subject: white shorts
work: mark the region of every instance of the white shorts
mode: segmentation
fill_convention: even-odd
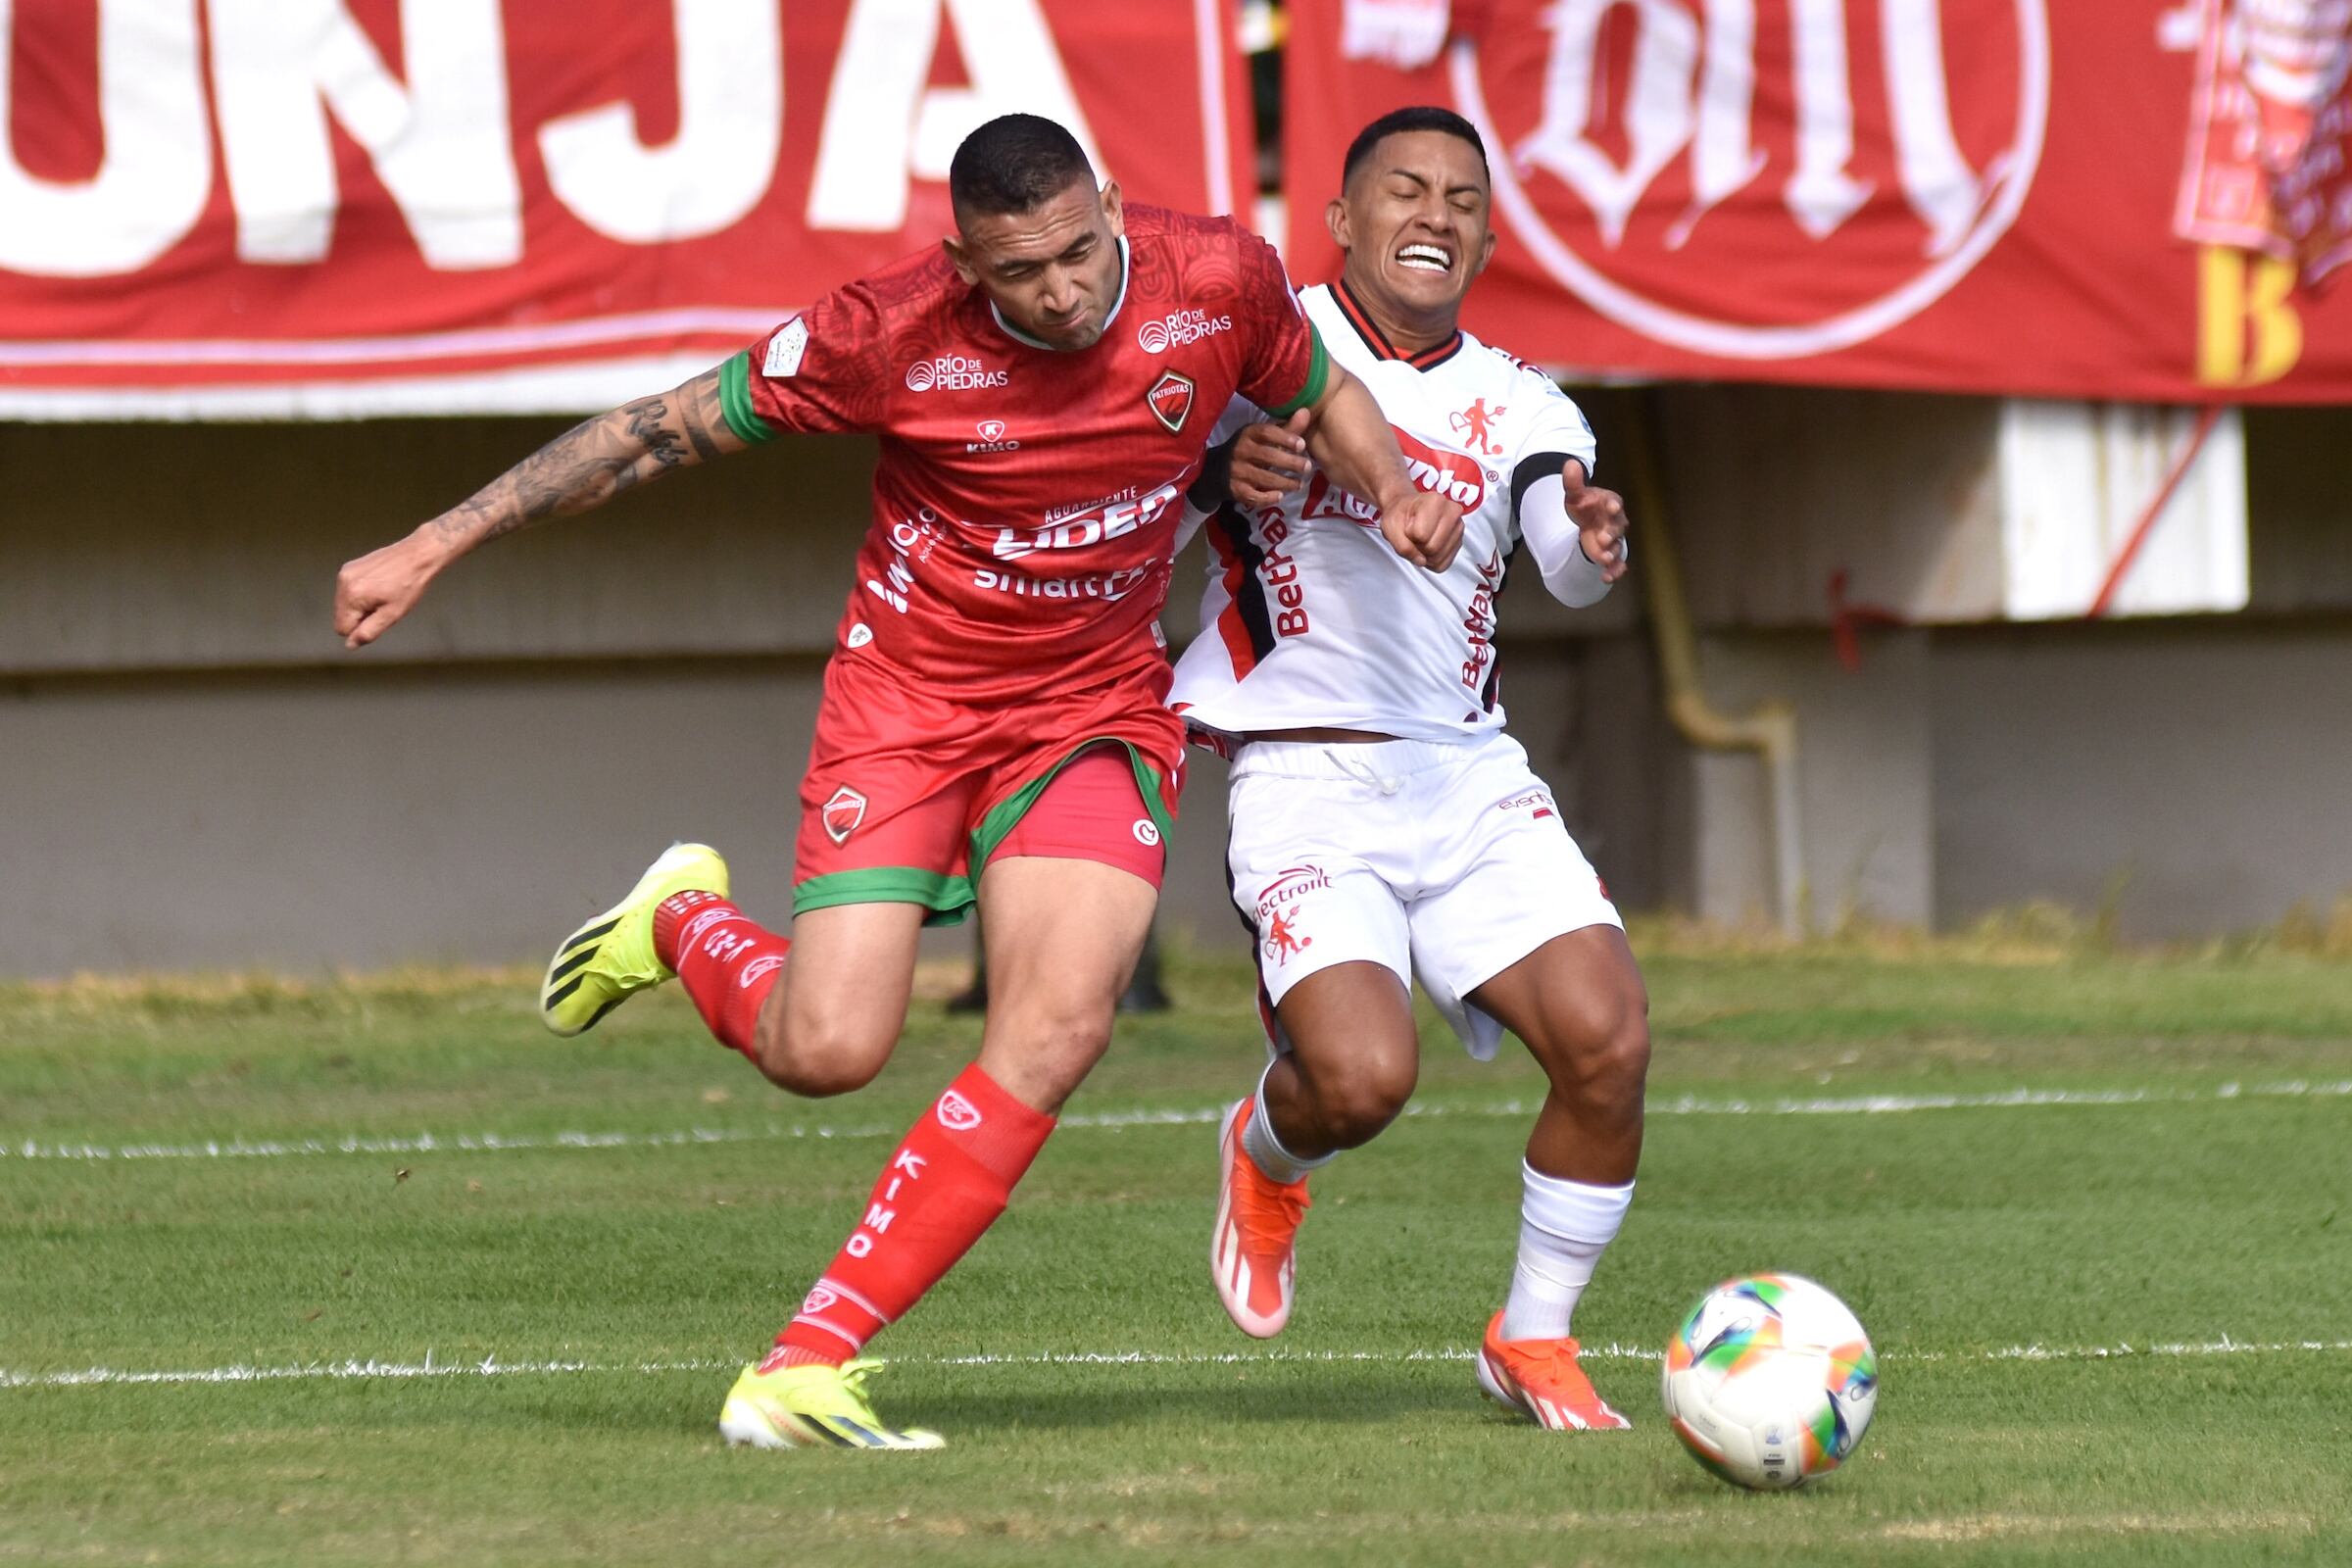
[[[1377,743],[1249,742],[1239,753],[1230,776],[1228,864],[1234,901],[1253,934],[1264,994],[1273,1004],[1305,976],[1344,961],[1380,962],[1408,985],[1415,976],[1475,1056],[1493,1056],[1501,1026],[1463,1000],[1471,991],[1558,935],[1594,925],[1623,926],[1599,879],[1564,827],[1549,790],[1531,770],[1524,749],[1506,734],[1495,732],[1454,744],[1405,740]]]

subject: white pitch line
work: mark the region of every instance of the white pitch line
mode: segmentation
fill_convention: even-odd
[[[419,1363],[367,1359],[267,1366],[237,1365],[201,1369],[135,1370],[98,1367],[42,1372],[0,1370],[0,1390],[77,1387],[221,1384],[323,1380],[396,1381],[425,1379],[590,1374],[661,1375],[729,1371],[743,1364],[736,1358],[596,1363],[577,1359],[436,1360],[429,1351]],[[897,1357],[897,1365],[953,1367],[1077,1366],[1165,1366],[1467,1362],[1475,1356],[1469,1348],[1446,1349],[1251,1351],[1172,1353],[1138,1350]],[[1980,1351],[1881,1351],[1881,1360],[1896,1365],[1931,1362],[2086,1361],[2352,1351],[2352,1340],[2259,1342],[2224,1337],[2211,1341],[2078,1347],[2020,1345]],[[1582,1354],[1595,1359],[1654,1363],[1662,1359],[1658,1350],[1613,1343],[1583,1348]]]
[[[690,1147],[760,1142],[878,1139],[901,1136],[904,1124],[840,1125],[769,1123],[758,1128],[688,1128],[647,1133],[565,1131],[543,1135],[473,1133],[265,1140],[234,1138],[189,1143],[54,1143],[0,1137],[0,1158],[96,1161],[157,1159],[264,1158],[339,1154],[402,1154]],[[2058,1107],[2114,1107],[2163,1103],[2229,1102],[2249,1099],[2332,1099],[2352,1097],[2352,1080],[2290,1080],[2247,1085],[2227,1082],[2210,1091],[2189,1089],[2050,1090],[2020,1088],[1977,1094],[1854,1096],[1765,1100],[1710,1099],[1687,1095],[1652,1100],[1645,1108],[1648,1116],[1780,1116],[1902,1114],[1942,1110]],[[1222,1118],[1224,1106],[1163,1109],[1140,1108],[1063,1115],[1061,1128],[1095,1130],[1213,1124]],[[1410,1117],[1514,1117],[1534,1113],[1533,1103],[1511,1100],[1476,1106],[1407,1105]]]

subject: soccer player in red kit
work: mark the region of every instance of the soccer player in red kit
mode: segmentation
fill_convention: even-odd
[[[932,1447],[938,1435],[886,1427],[866,1396],[866,1341],[912,1306],[994,1221],[1101,1052],[1152,914],[1183,751],[1156,622],[1167,589],[1176,520],[1217,416],[1236,393],[1285,415],[1305,411],[1315,457],[1382,509],[1381,531],[1407,561],[1444,570],[1461,535],[1458,507],[1411,486],[1392,431],[1362,385],[1328,358],[1270,247],[1232,222],[1124,204],[1060,125],[1019,114],[985,123],[959,146],[950,173],[957,234],[828,296],[715,370],[585,422],[405,539],[346,564],[337,584],[336,628],[356,648],[403,616],[437,573],[471,547],[545,516],[581,512],[663,472],[792,432],[880,434],[871,524],[836,639],[802,801],[791,937],[760,927],[729,902],[725,862],[703,845],[673,846],[618,905],[562,943],[542,986],[542,1014],[559,1034],[578,1034],[633,993],[677,975],[714,1034],[787,1091],[820,1097],[862,1087],[886,1062],[905,1022],[920,927],[980,909],[987,925],[990,1004],[980,1052],[895,1149],[848,1240],[763,1360],[743,1372],[720,1412],[727,1440],[766,1446]]]

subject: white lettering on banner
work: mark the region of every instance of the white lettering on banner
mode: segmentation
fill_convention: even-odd
[[[537,135],[553,193],[590,227],[617,241],[646,244],[692,238],[723,231],[747,215],[766,192],[774,174],[784,120],[784,65],[779,7],[771,0],[673,0],[678,67],[679,122],[674,137],[658,148],[641,142],[634,105],[620,100],[547,122]]]
[[[1951,116],[1938,0],[1886,0],[1882,31],[1887,88],[1895,122],[1900,179],[1910,207],[1931,228],[1930,256],[1941,257],[1961,244],[1983,206],[1987,186],[2004,177],[2006,170],[1995,166],[1982,178],[1969,166],[1958,145]]]
[[[1836,352],[1881,334],[1937,301],[1986,255],[2019,216],[2038,166],[2048,120],[2051,71],[2047,0],[2013,0],[2018,100],[2011,139],[1973,169],[1955,130],[1944,52],[1942,0],[1876,0],[1895,185],[1925,233],[1910,269],[1878,282],[1869,267],[1841,270],[1872,292],[1797,323],[1713,318],[1666,304],[1607,272],[1570,238],[1580,225],[1567,213],[1554,224],[1531,176],[1551,175],[1590,218],[1600,251],[1615,252],[1628,243],[1629,220],[1654,182],[1689,147],[1690,204],[1663,232],[1667,249],[1683,249],[1707,212],[1762,174],[1766,158],[1755,142],[1757,44],[1755,0],[1703,0],[1703,21],[1680,0],[1564,0],[1511,8],[1547,32],[1535,127],[1517,140],[1498,133],[1485,79],[1507,79],[1515,62],[1482,64],[1482,54],[1508,56],[1521,18],[1451,53],[1446,64],[1455,103],[1493,143],[1512,148],[1494,167],[1495,207],[1544,271],[1606,318],[1661,343],[1712,357],[1767,361]],[[1762,101],[1793,107],[1793,171],[1780,191],[1797,244],[1822,243],[1868,202],[1874,187],[1857,177],[1848,0],[1788,0],[1790,81]],[[1596,91],[1602,24],[1624,8],[1637,27],[1630,83],[1622,90],[1622,164],[1599,139],[1607,129]]]
[[[1551,46],[1545,72],[1541,125],[1511,153],[1523,165],[1547,171],[1566,182],[1592,209],[1606,244],[1615,248],[1642,194],[1690,139],[1691,128],[1691,74],[1698,52],[1698,26],[1675,0],[1631,0],[1642,22],[1624,112],[1629,145],[1627,164],[1621,169],[1592,138],[1596,55],[1600,24],[1617,0],[1564,0],[1550,13]]]
[[[854,0],[830,86],[807,213],[809,227],[852,232],[894,232],[906,224],[910,179],[945,181],[955,149],[979,124],[1005,112],[1027,111],[1069,127],[1098,171],[1106,168],[1079,107],[1054,36],[1035,0]],[[943,10],[970,78],[969,86],[929,86]]]
[[[98,98],[103,155],[95,174],[85,180],[54,181],[30,174],[18,160],[7,128],[11,122],[12,43],[17,28],[13,0],[0,0],[0,269],[37,276],[87,277],[136,271],[177,244],[198,221],[211,195],[212,171],[194,0],[109,0],[98,7]]]
[[[1793,36],[1796,121],[1796,170],[1784,188],[1785,204],[1801,228],[1816,241],[1834,232],[1867,201],[1871,189],[1846,172],[1853,155],[1853,103],[1846,46],[1845,0],[1791,0],[1790,18]]]
[[[1754,45],[1754,0],[1707,0],[1703,23],[1707,38],[1691,162],[1691,197],[1690,205],[1668,232],[1666,244],[1679,249],[1704,215],[1763,173],[1767,156],[1752,145],[1752,110],[1755,75]]]
[[[498,0],[403,0],[400,18],[408,85],[396,79],[340,0],[213,0],[208,8],[223,161],[237,216],[237,255],[246,262],[301,265],[326,257],[339,199],[328,113],[365,148],[430,268],[453,270],[513,266],[522,253],[521,196],[511,144],[503,27]]]

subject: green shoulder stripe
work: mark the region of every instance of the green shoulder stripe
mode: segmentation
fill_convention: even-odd
[[[723,417],[731,430],[742,440],[755,443],[770,441],[776,433],[754,408],[750,385],[750,352],[747,348],[729,359],[720,368],[720,401]]]
[[[1278,405],[1268,406],[1264,411],[1276,419],[1284,418],[1300,408],[1315,404],[1322,396],[1330,379],[1330,361],[1319,332],[1311,321],[1307,322],[1311,345],[1310,367],[1303,386],[1294,397]]]

